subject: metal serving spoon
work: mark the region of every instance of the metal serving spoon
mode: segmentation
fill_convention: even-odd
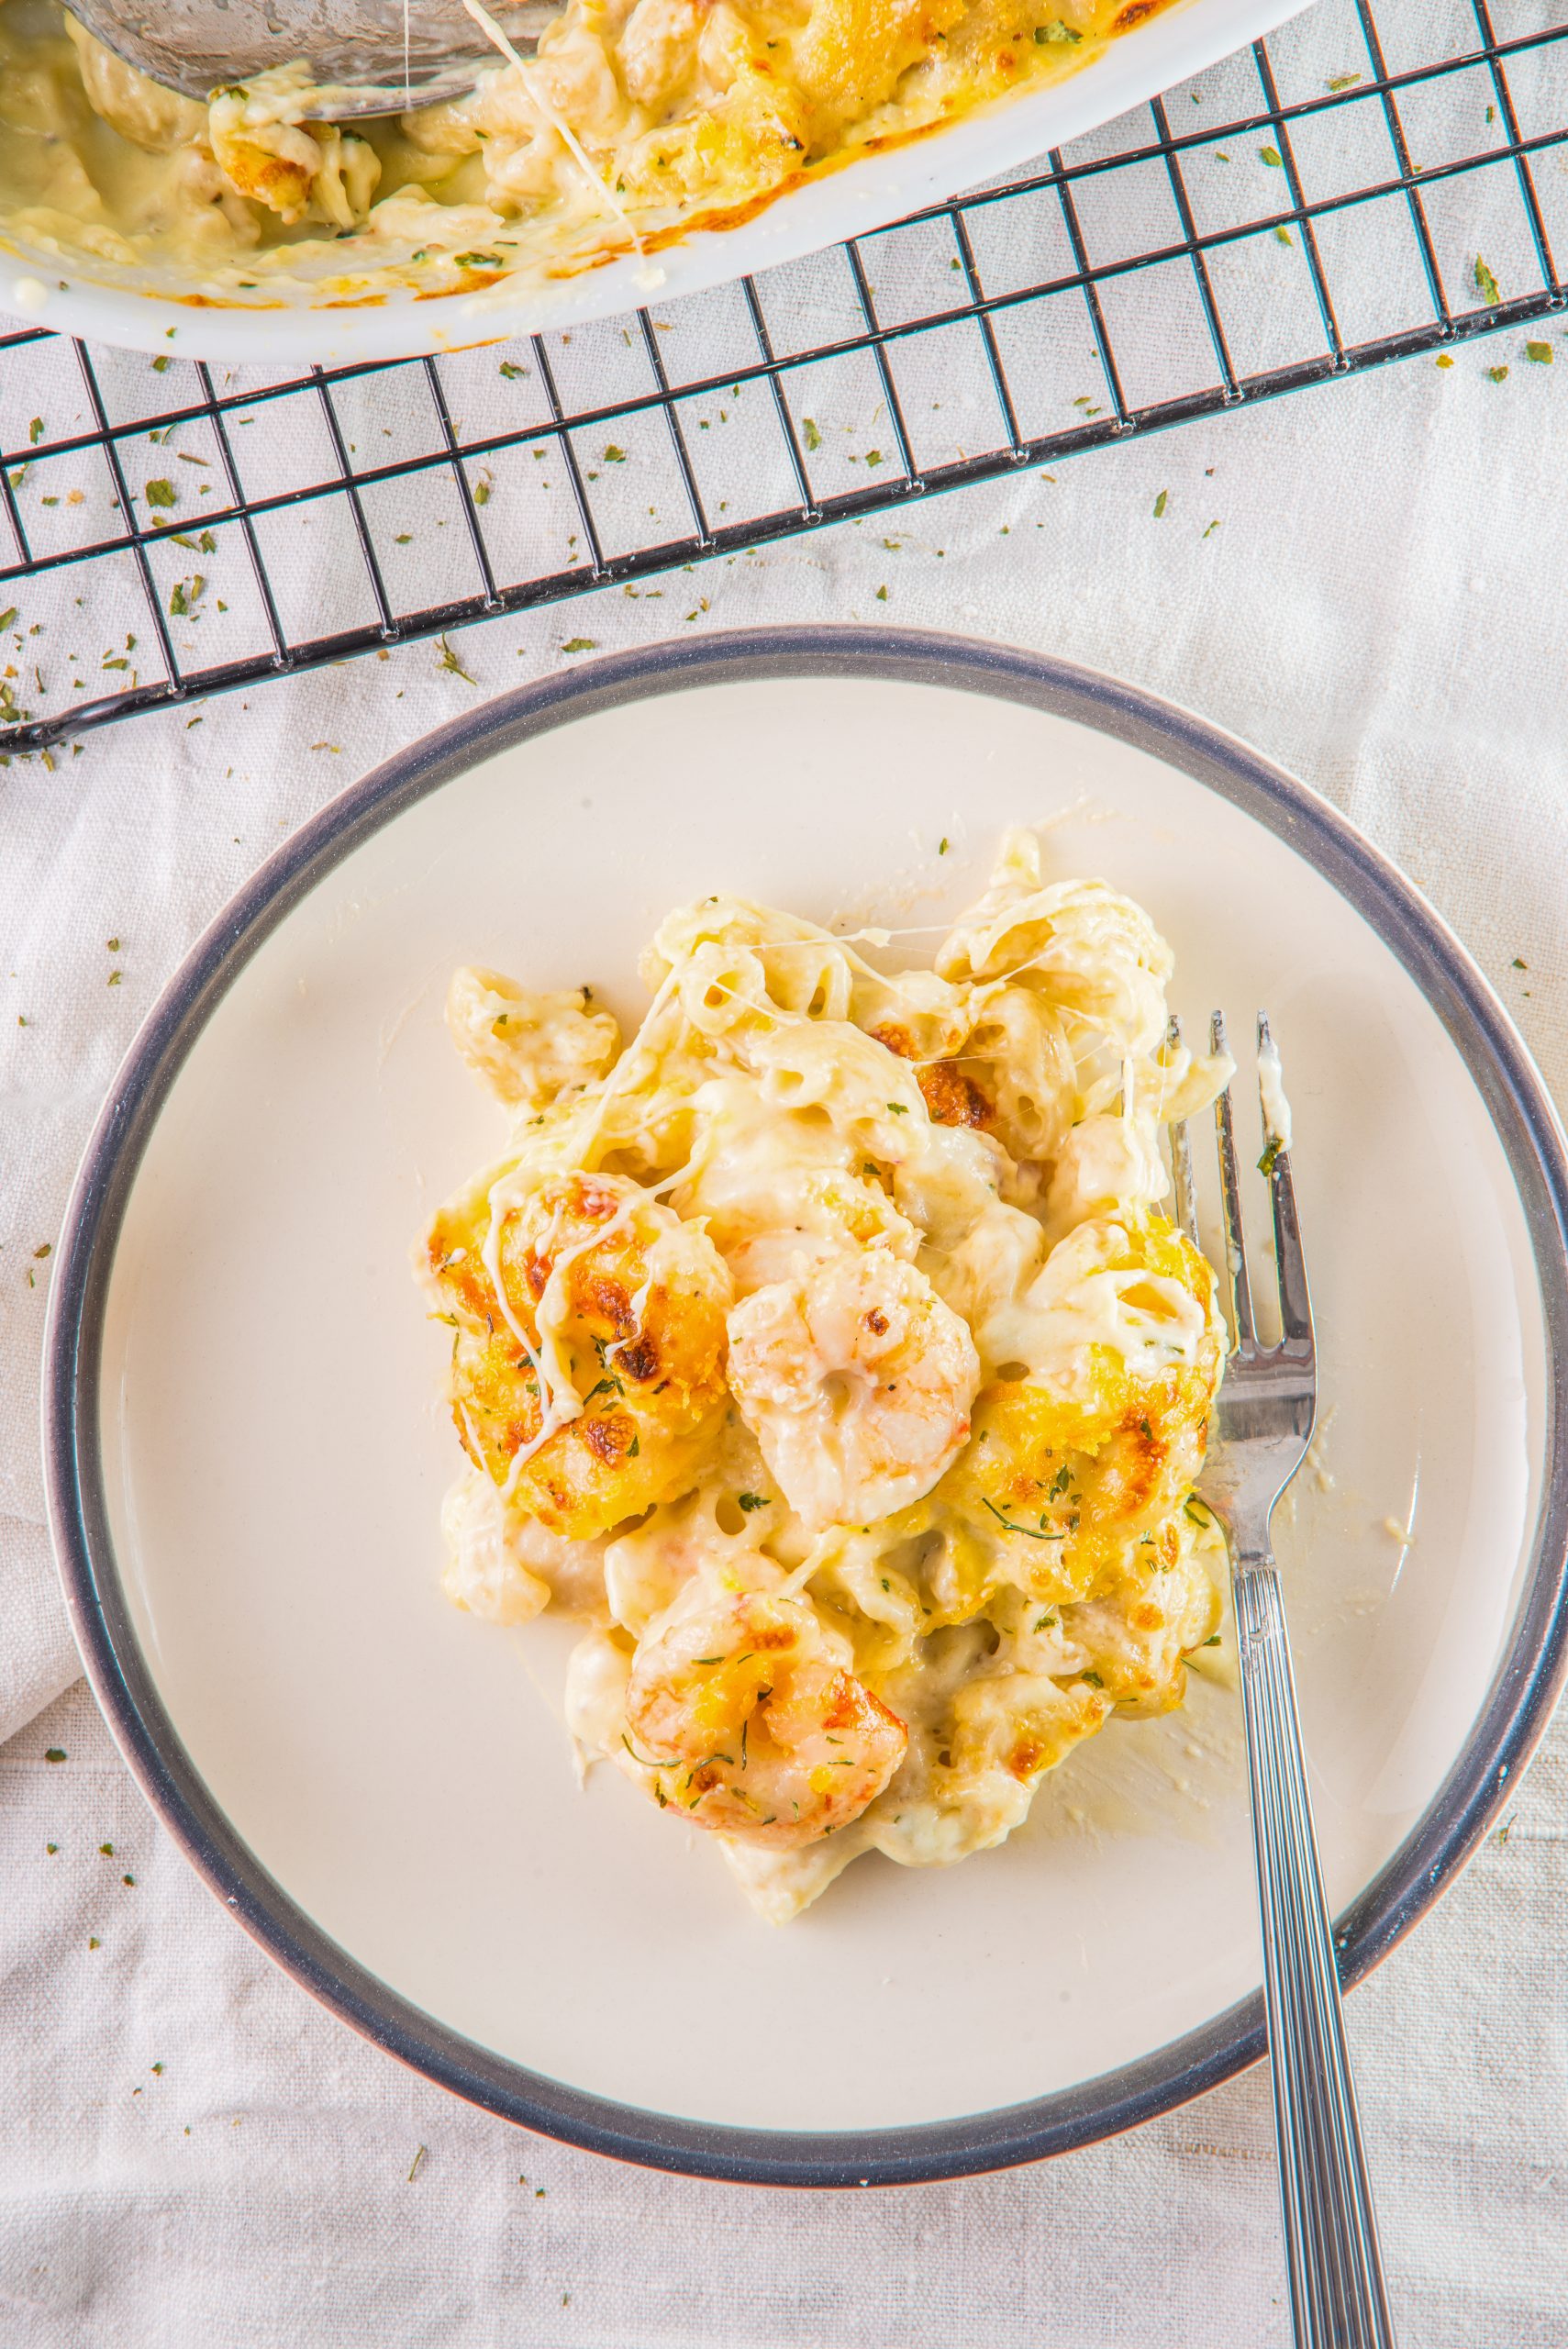
[[[102,44],[154,81],[192,99],[206,100],[217,87],[246,82],[267,67],[306,60],[321,93],[306,113],[337,120],[393,112],[462,96],[473,88],[478,71],[498,62],[498,53],[460,0],[70,0],[71,12]],[[488,0],[494,19],[519,51],[531,52],[539,34],[559,12],[555,0]]]

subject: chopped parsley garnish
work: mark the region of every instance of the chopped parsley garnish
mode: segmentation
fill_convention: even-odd
[[[739,1505],[742,1511],[749,1514],[753,1511],[771,1505],[769,1497],[750,1492],[742,1492],[738,1496]]]
[[[1259,1170],[1266,1176],[1272,1176],[1276,1164],[1284,1151],[1283,1141],[1277,1136],[1271,1136],[1258,1162]]]
[[[1477,253],[1473,265],[1473,282],[1476,289],[1489,306],[1496,306],[1501,298],[1498,281],[1483,256]]]
[[[988,1497],[983,1495],[982,1499],[983,1504],[997,1521],[1008,1530],[1038,1541],[1061,1541],[1066,1539],[1063,1533],[1048,1533],[1025,1527],[1010,1520],[990,1501]]]

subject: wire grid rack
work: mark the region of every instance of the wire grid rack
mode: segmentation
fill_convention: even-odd
[[[0,757],[40,751],[115,719],[681,568],[1355,372],[1562,310],[1566,297],[1554,251],[1568,252],[1568,0],[1321,0],[1273,36],[1035,167],[828,253],[627,317],[431,360],[272,374],[101,349],[23,328],[0,335]]]

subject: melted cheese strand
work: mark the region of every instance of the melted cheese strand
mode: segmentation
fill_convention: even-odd
[[[639,281],[662,282],[663,272],[650,270],[646,249],[626,206],[620,203],[609,184],[601,178],[568,121],[546,95],[537,88],[526,61],[480,0],[462,0],[463,7],[490,41],[515,68],[528,101],[561,138],[606,210],[626,229],[639,260]]]

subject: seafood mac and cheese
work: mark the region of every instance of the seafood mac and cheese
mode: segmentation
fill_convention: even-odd
[[[64,262],[85,256],[138,273],[172,266],[209,301],[265,305],[269,286],[307,280],[327,299],[369,298],[367,284],[426,294],[480,289],[520,272],[565,276],[634,250],[649,252],[696,226],[726,227],[825,169],[918,135],[1011,91],[1071,73],[1168,0],[568,0],[531,59],[499,60],[468,98],[394,117],[337,124],[314,118],[323,101],[302,65],[285,62],[202,104],[163,90],[124,63],[50,0],[0,0],[0,233]]]
[[[585,991],[536,994],[489,970],[460,970],[447,1008],[457,1049],[513,1120],[503,1154],[436,1214],[417,1259],[437,1318],[450,1327],[450,1405],[467,1464],[444,1505],[448,1596],[481,1618],[516,1625],[551,1607],[584,1622],[568,1677],[568,1720],[584,1751],[615,1765],[655,1809],[707,1830],[762,1915],[788,1919],[866,1849],[908,1865],[946,1864],[1002,1841],[1025,1817],[1039,1779],[1116,1714],[1147,1718],[1181,1703],[1186,1659],[1216,1634],[1223,1552],[1218,1529],[1191,1497],[1223,1356],[1211,1270],[1162,1213],[1161,1122],[1201,1107],[1229,1071],[1166,1041],[1170,952],[1141,908],[1098,881],[1042,881],[1036,837],[1009,834],[989,888],[923,968],[882,974],[844,938],[752,902],[714,896],[671,914],[643,957],[651,1003],[629,1041]]]

